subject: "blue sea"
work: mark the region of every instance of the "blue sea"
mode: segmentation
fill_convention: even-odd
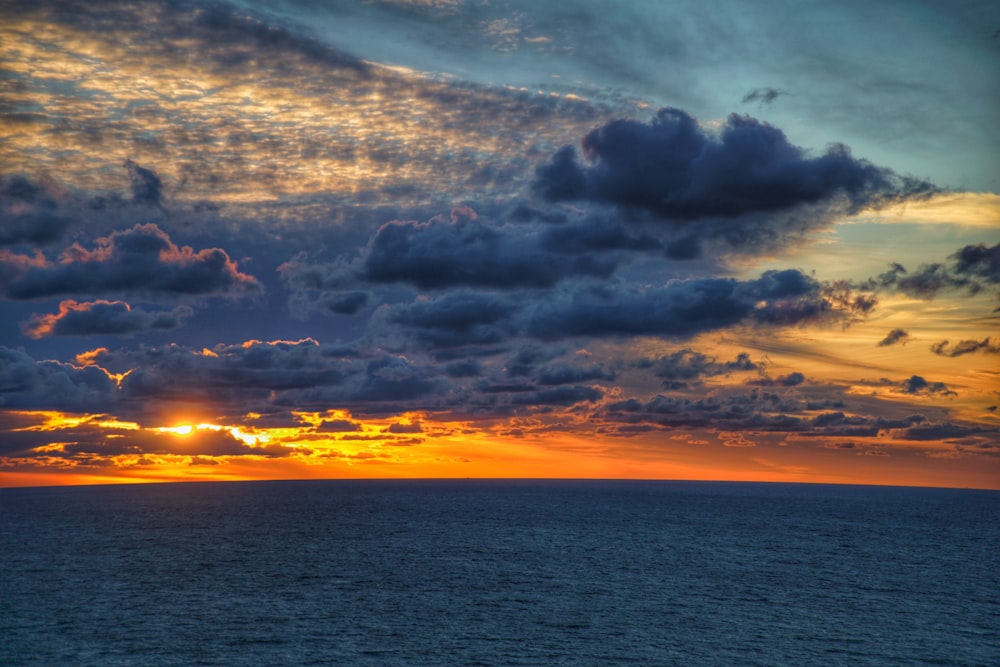
[[[1000,493],[966,490],[734,483],[581,481],[325,481],[205,483],[0,490],[0,665],[1000,665]]]

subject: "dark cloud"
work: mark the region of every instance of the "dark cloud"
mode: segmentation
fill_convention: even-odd
[[[575,384],[584,382],[613,381],[617,375],[600,364],[583,366],[578,366],[564,363],[542,367],[537,374],[537,381],[539,385],[548,386]]]
[[[841,390],[830,387],[804,387],[793,383],[789,386],[775,384],[773,388],[740,389],[733,387],[721,388],[707,396],[672,396],[658,395],[648,400],[632,398],[610,402],[598,409],[601,419],[609,424],[651,425],[663,428],[708,428],[734,432],[747,431],[795,433],[807,436],[861,439],[877,439],[890,432],[930,423],[924,415],[910,415],[894,418],[860,411],[847,412],[844,400],[831,400],[832,396],[843,395]],[[821,400],[807,398],[811,391],[828,397]]]
[[[604,394],[601,389],[591,386],[584,386],[575,385],[571,386],[562,386],[515,395],[512,399],[513,405],[532,406],[570,406],[585,402],[592,403],[601,400]]]
[[[243,415],[248,412],[271,413],[286,395],[298,391],[329,387],[340,388],[363,371],[363,364],[348,357],[349,351],[335,346],[321,345],[310,339],[297,341],[250,341],[234,345],[218,345],[211,349],[193,349],[178,345],[143,346],[113,350],[101,349],[88,356],[87,362],[117,373],[126,373],[121,382],[121,400],[129,402],[127,408],[139,412],[162,409],[163,401],[195,404],[216,414]]]
[[[932,345],[930,349],[935,354],[941,356],[952,357],[952,358],[976,352],[982,352],[988,354],[1000,354],[1000,343],[994,343],[990,337],[980,340],[963,340],[951,346],[948,340],[943,340]]]
[[[753,102],[758,102],[763,105],[769,105],[781,96],[790,95],[787,91],[771,88],[754,88],[745,94],[740,101],[745,104]]]
[[[897,176],[892,171],[852,157],[846,146],[836,144],[819,157],[809,157],[804,150],[789,143],[781,130],[750,117],[732,114],[718,133],[705,131],[692,116],[679,109],[663,108],[648,125],[630,120],[614,120],[584,136],[581,147],[588,164],[578,163],[574,150],[568,147],[557,152],[551,162],[538,168],[535,188],[550,201],[589,200],[647,213],[662,220],[688,222],[711,218],[736,218],[752,214],[784,212],[802,206],[847,199],[847,212],[933,191],[931,184]]]
[[[444,369],[446,374],[452,378],[470,378],[479,377],[483,371],[481,364],[476,359],[464,359],[466,360],[456,361],[447,365]]]
[[[725,278],[701,278],[673,281],[661,287],[638,287],[626,285],[589,286],[565,291],[549,301],[536,304],[525,316],[527,334],[544,339],[557,339],[570,336],[662,335],[682,338],[743,323],[787,326],[845,317],[853,312],[851,303],[844,304],[826,292],[821,284],[797,270],[767,271],[755,280],[741,281]]]
[[[654,359],[643,359],[636,363],[637,368],[650,369],[656,377],[661,378],[665,389],[684,389],[690,382],[699,382],[703,378],[729,374],[735,372],[761,370],[762,366],[752,361],[747,353],[740,353],[733,361],[719,362],[716,357],[707,355],[689,348],[685,348]]]
[[[435,388],[435,383],[431,374],[426,370],[417,366],[404,357],[398,356],[391,356],[371,361],[367,365],[363,381],[360,386],[350,391],[349,398],[356,401],[395,402],[417,399],[431,393]]]
[[[361,424],[348,420],[324,420],[316,430],[322,433],[337,433],[356,432],[361,431]]]
[[[146,331],[171,330],[179,327],[194,313],[190,307],[180,306],[168,311],[148,311],[132,307],[124,301],[113,301],[77,302],[73,300],[66,300],[59,303],[59,313],[33,316],[21,327],[27,337],[38,338],[57,336],[85,336],[106,334],[119,335],[128,335]]]
[[[765,376],[748,381],[747,385],[771,387],[777,386],[784,387],[792,387],[800,385],[805,381],[805,376],[800,372],[793,372],[788,374],[773,378]]]
[[[116,383],[101,369],[93,367],[82,367],[55,361],[37,361],[22,351],[0,346],[0,407],[30,409],[104,411],[114,402],[117,392]]]
[[[898,439],[926,441],[945,440],[966,437],[990,431],[985,427],[967,426],[950,423],[942,423],[940,424],[911,426],[903,429],[898,429],[893,432],[893,438]]]
[[[571,254],[547,251],[536,235],[527,234],[522,230],[493,225],[479,219],[466,208],[447,219],[439,216],[425,222],[392,222],[382,226],[372,238],[362,264],[361,278],[377,283],[402,282],[426,289],[466,286],[489,287],[507,289],[522,287],[538,288],[551,287],[561,280],[575,276],[608,277],[618,263],[604,254]]]
[[[929,382],[921,376],[917,375],[913,375],[901,383],[901,388],[905,393],[917,395],[933,395],[938,394],[946,396],[956,396],[957,394],[949,389],[943,382]]]
[[[46,179],[35,180],[19,175],[0,177],[0,246],[11,246],[21,244],[42,245],[50,243],[60,238],[71,223],[71,217],[64,201],[65,197],[60,195],[54,185]]]
[[[408,424],[396,423],[390,424],[383,432],[395,434],[406,434],[423,433],[424,431],[420,422],[413,422]]]
[[[509,337],[512,332],[509,319],[517,308],[514,302],[502,295],[460,291],[446,294],[433,299],[397,306],[388,311],[387,319],[391,322],[403,325],[413,330],[418,339],[433,347],[449,347],[476,344],[496,343]]]
[[[325,303],[327,307],[330,311],[338,314],[351,315],[356,313],[368,303],[369,297],[368,293],[359,291],[354,291],[331,296]]]
[[[196,251],[189,247],[177,247],[166,233],[153,224],[141,224],[127,230],[114,232],[108,236],[97,239],[92,251],[76,243],[64,251],[57,262],[51,262],[37,254],[33,257],[0,251],[0,284],[6,297],[12,299],[36,299],[62,295],[123,293],[146,295],[166,294],[179,295],[244,295],[260,291],[262,285],[253,277],[241,272],[223,249],[213,248]]]
[[[879,347],[885,347],[897,344],[901,344],[905,345],[910,338],[910,334],[901,328],[897,328],[890,331],[877,345]]]
[[[962,290],[974,295],[991,286],[1000,285],[1000,243],[992,246],[981,244],[965,246],[949,257],[950,262],[925,264],[912,273],[899,263],[892,263],[888,271],[869,281],[871,288],[892,289],[908,295],[924,299],[932,299],[942,291]]]
[[[133,202],[138,204],[163,208],[163,188],[161,179],[153,170],[142,167],[130,159],[125,159],[124,166],[127,171],[131,185],[132,198]]]

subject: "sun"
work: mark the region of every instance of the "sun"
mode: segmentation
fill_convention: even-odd
[[[190,436],[194,431],[194,426],[190,424],[181,425],[172,427],[162,427],[155,429],[158,431],[164,433],[170,433],[181,436]]]

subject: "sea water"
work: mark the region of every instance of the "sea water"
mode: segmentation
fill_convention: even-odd
[[[306,481],[178,484],[0,490],[0,665],[1000,665],[1000,493],[963,490],[768,484],[572,481]]]

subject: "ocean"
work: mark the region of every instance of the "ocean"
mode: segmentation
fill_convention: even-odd
[[[123,486],[0,489],[0,665],[999,665],[1000,654],[1000,493],[986,491],[818,485],[677,482],[463,480],[459,481],[332,481],[193,483]]]

